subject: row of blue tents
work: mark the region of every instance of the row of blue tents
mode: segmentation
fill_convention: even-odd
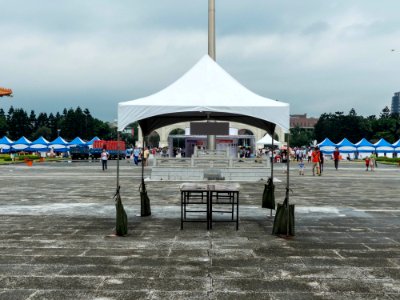
[[[18,152],[22,151],[29,152],[47,152],[52,150],[52,148],[54,152],[65,152],[69,151],[70,147],[85,145],[90,147],[97,140],[101,140],[97,137],[95,137],[89,141],[85,142],[81,138],[77,137],[71,141],[69,143],[61,137],[58,137],[54,140],[50,142],[43,137],[39,137],[39,138],[32,142],[27,139],[28,138],[22,137],[14,142],[5,136],[0,139],[0,148],[2,153]]]
[[[336,144],[332,142],[328,137],[318,145],[321,151],[328,154],[333,153],[336,147],[338,148],[340,152],[345,153],[355,153],[353,152],[366,153],[374,152],[381,153],[400,153],[400,139],[396,142],[392,144],[388,142],[383,138],[378,141],[379,142],[373,143],[370,142],[364,138],[358,142],[359,143],[354,144],[345,138],[340,142]]]

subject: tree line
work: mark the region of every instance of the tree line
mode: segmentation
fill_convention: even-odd
[[[29,114],[24,110],[20,108],[14,108],[11,106],[7,114],[0,107],[0,137],[6,136],[13,140],[18,139],[23,136],[31,140],[34,140],[41,136],[49,140],[54,140],[59,135],[68,140],[71,140],[78,136],[85,140],[88,140],[97,135],[100,139],[112,140],[117,138],[117,129],[108,123],[93,117],[86,107],[83,111],[80,107],[67,109],[65,107],[61,115],[60,112],[47,114],[42,112],[37,115],[32,109]],[[378,117],[372,115],[367,117],[359,116],[353,108],[346,116],[344,112],[324,113],[319,117],[319,120],[312,130],[296,127],[290,129],[290,144],[293,146],[307,146],[312,144],[314,140],[320,142],[327,137],[335,143],[340,142],[344,137],[355,143],[364,138],[372,142],[377,142],[381,137],[391,143],[396,142],[400,137],[400,118],[399,114],[391,113],[389,108],[385,107]],[[134,123],[129,126],[134,128],[134,136],[130,133],[121,133],[121,139],[132,145],[138,138],[137,123]]]
[[[93,117],[87,108],[83,110],[79,107],[75,109],[64,109],[62,113],[57,112],[56,114],[51,113],[49,114],[41,112],[37,115],[32,109],[29,114],[24,110],[20,108],[15,108],[11,106],[7,114],[0,107],[0,137],[6,136],[13,140],[18,139],[23,136],[31,140],[34,140],[41,136],[51,141],[60,136],[68,140],[71,140],[78,136],[83,139],[88,140],[96,136],[102,139],[110,139],[116,137],[116,129],[112,129],[109,124]]]
[[[392,113],[388,107],[385,107],[378,117],[372,115],[367,117],[359,116],[354,109],[351,109],[347,115],[342,112],[328,113],[324,113],[320,116],[318,121],[313,130],[306,130],[298,127],[290,129],[290,144],[293,146],[307,146],[312,144],[313,140],[320,142],[328,137],[332,142],[337,143],[346,138],[355,144],[363,138],[376,143],[381,137],[391,143],[396,142],[400,137],[400,117],[398,113]]]

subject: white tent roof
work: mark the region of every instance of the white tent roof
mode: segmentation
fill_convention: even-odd
[[[257,144],[266,145],[264,144],[271,145],[272,143],[272,137],[268,134],[265,135],[265,136],[256,142],[256,144]],[[282,144],[278,141],[274,140],[274,145],[280,146],[278,145]]]
[[[138,121],[145,135],[158,128],[179,122],[194,120],[205,120],[209,114],[210,119],[232,121],[247,124],[272,131],[277,125],[287,132],[289,128],[289,104],[262,97],[250,91],[231,76],[206,54],[201,60],[179,79],[163,90],[147,97],[118,103],[118,130],[122,130],[132,122]]]

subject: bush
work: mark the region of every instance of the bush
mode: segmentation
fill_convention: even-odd
[[[40,156],[36,155],[20,155],[19,158],[19,160],[24,160],[26,158],[32,160],[36,160],[40,158]]]
[[[400,158],[396,158],[382,157],[378,157],[376,160],[380,162],[398,163],[400,162]]]

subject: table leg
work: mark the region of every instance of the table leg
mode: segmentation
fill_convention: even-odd
[[[183,228],[183,200],[184,202],[183,197],[184,192],[181,192],[181,231]]]
[[[231,207],[232,211],[232,222],[234,219],[234,211],[235,197],[235,193],[229,193],[230,200],[232,201],[232,209]]]
[[[237,206],[236,219],[237,217],[236,222],[236,230],[240,229],[239,228],[239,193],[238,191],[236,195],[237,197],[237,202],[236,204]]]
[[[212,197],[213,193],[211,192],[207,192],[208,204],[208,209],[207,207],[208,213],[208,222],[209,226],[208,229],[212,229]]]

